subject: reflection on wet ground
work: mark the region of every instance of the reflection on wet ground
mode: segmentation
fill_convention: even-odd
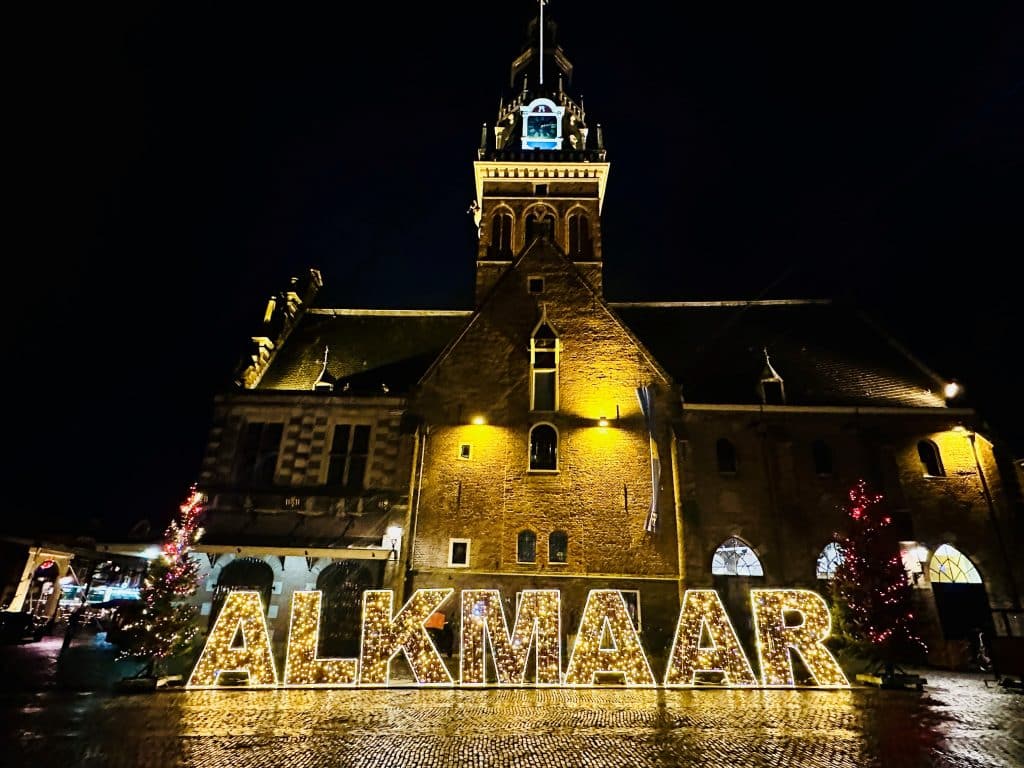
[[[986,685],[979,676],[929,672],[925,693],[859,688],[847,691],[725,690],[682,691],[605,689],[571,690],[310,690],[173,692],[115,696],[109,694],[48,689],[0,695],[7,744],[13,747],[4,763],[44,768],[48,766],[556,766],[898,766],[1015,767],[1024,765],[1024,696]]]

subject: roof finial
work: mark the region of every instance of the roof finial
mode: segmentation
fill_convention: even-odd
[[[544,81],[544,10],[547,0],[539,0],[539,18],[540,22],[539,27],[539,85],[543,85]]]

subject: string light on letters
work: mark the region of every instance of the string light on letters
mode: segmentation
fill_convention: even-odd
[[[287,686],[354,686],[357,680],[358,660],[353,658],[317,658],[317,652],[319,639],[322,604],[322,591],[294,591],[292,598],[292,610],[287,645],[286,659],[283,684]]]
[[[187,683],[187,687],[211,687],[217,685],[219,676],[225,672],[245,672],[248,676],[247,685],[251,687],[269,687],[277,685],[277,677],[261,595],[256,591],[235,591],[228,594],[198,661]],[[234,647],[233,642],[240,632],[241,644]]]
[[[795,687],[790,649],[799,653],[815,685],[823,687],[849,687],[849,683],[839,665],[822,642],[829,637],[831,630],[831,617],[827,603],[817,592],[804,589],[752,589],[750,593],[763,685],[767,687]],[[786,611],[801,613],[802,622],[797,625],[787,626],[785,618]]]
[[[460,685],[481,685],[485,683],[486,647],[490,647],[499,685],[524,685],[531,647],[535,650],[536,666],[535,685],[556,686],[561,683],[560,664],[561,645],[560,594],[559,590],[524,590],[521,594],[513,631],[510,636],[499,590],[463,590],[461,594],[462,611],[460,665]]]
[[[618,590],[596,589],[589,592],[576,640],[565,675],[565,686],[594,686],[594,676],[599,673],[622,673],[627,687],[653,687],[655,682],[649,663],[626,607],[625,601]],[[610,635],[611,647],[603,647],[602,642],[606,632]]]
[[[418,589],[398,613],[392,617],[393,595],[392,590],[366,590],[363,594],[362,630],[359,685],[388,685],[390,678],[390,662],[400,651],[404,653],[417,683],[421,685],[452,685],[453,681],[440,655],[425,628],[425,622],[455,591],[450,588],[437,589]]]
[[[664,682],[665,687],[693,687],[697,673],[713,671],[725,673],[725,684],[738,687],[757,686],[757,681],[719,596],[715,590],[687,590],[684,596]],[[712,642],[710,646],[701,646],[704,626]]]

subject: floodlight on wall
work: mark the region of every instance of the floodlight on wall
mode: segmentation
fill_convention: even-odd
[[[605,416],[601,416],[598,421],[598,426],[602,427],[606,427],[610,424],[608,420]]]
[[[486,420],[484,416],[479,414],[472,417],[471,422],[474,425],[482,425],[486,424]]]

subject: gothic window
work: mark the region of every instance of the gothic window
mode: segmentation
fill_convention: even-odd
[[[930,440],[922,440],[917,443],[918,456],[925,470],[925,475],[933,477],[944,477],[945,473],[938,448],[935,443]]]
[[[949,544],[943,544],[936,549],[931,559],[929,567],[929,578],[932,583],[960,583],[981,584],[982,580],[975,566],[964,554]]]
[[[370,425],[361,425],[339,424],[334,427],[329,456],[328,467],[327,484],[354,490],[359,490],[363,488],[370,450]]]
[[[548,557],[549,563],[567,563],[568,543],[568,534],[563,531],[553,531],[549,536],[549,548]]]
[[[530,385],[531,411],[556,411],[558,407],[558,370],[560,350],[560,344],[556,333],[547,321],[546,316],[541,318],[531,337],[531,380]]]
[[[735,474],[737,465],[735,448],[728,439],[722,438],[716,442],[716,452],[718,472],[726,474]]]
[[[519,532],[517,539],[517,562],[522,563],[534,563],[536,560],[536,534],[528,530],[524,530]]]
[[[318,648],[320,657],[358,657],[361,637],[360,626],[363,591],[376,588],[382,583],[383,562],[351,561],[335,561],[325,568],[316,579],[316,589],[323,592]]]
[[[833,541],[826,545],[818,557],[816,565],[816,577],[820,580],[830,580],[834,578],[837,567],[842,562],[843,556],[838,544]]]
[[[547,211],[537,211],[528,215],[526,221],[526,243],[528,244],[538,237],[546,237],[553,240],[554,236],[555,220],[554,215]]]
[[[736,537],[730,537],[715,551],[712,563],[712,574],[727,576],[764,576],[763,568],[754,550],[747,544]]]
[[[513,219],[512,215],[506,212],[497,212],[492,218],[489,251],[489,257],[493,259],[509,259],[512,255],[512,231]]]
[[[241,483],[254,486],[269,486],[274,484],[283,430],[283,423],[253,422],[247,424],[243,431],[236,474],[236,479]]]
[[[583,213],[579,212],[571,215],[568,220],[569,238],[569,257],[578,261],[588,261],[593,259],[593,250],[588,217]]]
[[[558,435],[556,430],[551,424],[537,424],[530,430],[529,470],[551,471],[557,470],[557,453]]]
[[[820,476],[825,476],[832,475],[833,471],[833,463],[831,450],[828,444],[822,440],[816,440],[812,445],[812,453],[814,466],[816,474]]]

